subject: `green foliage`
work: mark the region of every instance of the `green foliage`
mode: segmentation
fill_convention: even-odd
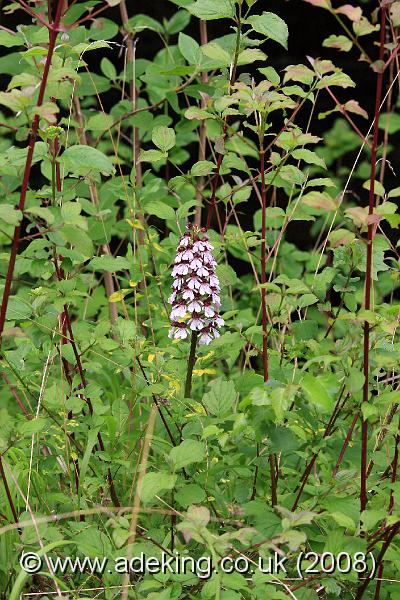
[[[273,3],[278,16],[252,0],[173,0],[169,17],[158,21],[122,0],[65,3],[60,25],[46,26],[47,3],[12,3],[3,8],[0,108],[0,262],[2,294],[0,436],[0,598],[15,600],[25,593],[53,597],[57,590],[83,600],[97,590],[108,599],[126,597],[153,600],[204,599],[354,598],[399,519],[397,481],[399,325],[398,227],[397,136],[399,131],[396,39],[390,37],[400,23],[400,2],[382,3],[387,13],[383,79],[382,112],[379,119],[376,173],[371,130],[375,117],[359,104],[358,85],[342,70],[342,57],[350,56],[367,82],[376,81],[383,65],[377,53],[380,26],[376,11],[367,15],[368,4],[333,6],[329,0],[307,0],[294,9],[289,2]],[[218,338],[190,353],[190,341],[168,338],[173,260],[187,221],[207,226],[217,264],[224,324]],[[311,20],[319,7],[331,25],[318,58],[308,58],[306,64],[290,64],[286,19],[290,9]],[[115,569],[113,560],[142,555],[157,559],[173,554],[210,564],[210,571],[123,574]],[[104,572],[51,573],[46,560],[35,576],[21,569],[21,552],[37,552],[39,557],[109,557]],[[398,599],[399,538],[395,535],[386,551],[379,598]],[[360,508],[361,419],[367,431],[367,505]],[[231,573],[222,571],[222,557],[249,559],[248,569],[233,568]],[[352,568],[321,562],[325,553],[348,554]],[[273,555],[285,560],[285,571],[266,572],[265,566]],[[375,582],[370,580],[362,598],[375,598]],[[184,394],[188,368],[192,368],[192,394]],[[14,32],[6,21],[14,12],[21,23]],[[298,557],[310,552],[300,568],[305,580],[299,581]],[[318,557],[317,572],[308,572],[314,556]],[[371,302],[366,302],[366,282],[371,282]],[[280,46],[278,62],[267,57]],[[368,209],[373,182],[373,210]]]

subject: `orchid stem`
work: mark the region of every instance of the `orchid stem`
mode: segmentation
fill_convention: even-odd
[[[189,355],[188,366],[185,385],[185,398],[191,398],[192,386],[192,378],[194,365],[196,361],[196,350],[198,335],[197,331],[193,331],[191,337],[190,353]]]

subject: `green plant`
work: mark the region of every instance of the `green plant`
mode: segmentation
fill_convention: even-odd
[[[386,181],[396,159],[392,136],[398,132],[397,99],[399,2],[385,3],[370,16],[358,6],[333,6],[329,0],[305,0],[328,12],[344,33],[329,35],[319,57],[280,69],[266,55],[274,45],[286,53],[289,33],[285,20],[286,3],[276,3],[279,16],[251,0],[181,0],[171,3],[173,14],[160,22],[121,1],[34,3],[19,0],[3,10],[32,24],[0,29],[0,44],[7,49],[0,63],[8,82],[0,95],[0,201],[3,291],[0,315],[2,391],[0,445],[0,591],[4,598],[16,598],[23,592],[86,598],[101,590],[104,598],[248,598],[398,598],[399,518],[397,514],[399,307],[394,297],[399,286],[396,200],[400,190]],[[215,270],[221,289],[221,336],[198,345],[198,330],[188,339],[169,339],[171,276],[176,249],[188,222],[207,229],[217,263]],[[376,79],[374,114],[361,107],[355,82],[327,57],[333,49],[361,55],[360,67]],[[125,572],[115,566],[141,555],[185,558],[198,562],[184,573]],[[61,569],[54,559],[108,556],[107,568]],[[19,561],[22,552],[38,552],[42,568],[33,576],[23,571]],[[322,139],[313,133],[323,119],[332,124]],[[144,35],[150,40],[146,58],[136,58]],[[210,39],[210,21],[217,21],[220,35]],[[309,16],[314,9],[301,2],[299,9]],[[199,27],[200,45],[194,36],[192,26]],[[318,108],[329,100],[331,109]]]

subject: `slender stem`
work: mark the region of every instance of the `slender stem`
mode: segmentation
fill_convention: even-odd
[[[261,232],[261,284],[265,284],[267,280],[266,273],[266,198],[265,175],[265,152],[263,146],[261,145],[259,154],[260,160],[261,188],[262,231]],[[267,318],[266,297],[266,288],[262,286],[261,291],[262,324],[263,346],[263,368],[264,382],[267,382],[269,377],[269,362],[268,351],[267,328],[268,316]]]
[[[208,210],[206,228],[209,229],[211,224],[212,217],[216,207],[216,194],[219,182],[221,165],[223,157],[223,154],[218,154],[216,171],[211,181],[211,191],[210,202]],[[237,23],[237,30],[235,50],[234,57],[232,63],[229,84],[229,92],[231,93],[233,85],[235,82],[238,57],[239,57],[241,28],[241,7],[239,7],[239,13]],[[225,120],[222,138],[225,142],[228,132],[229,119],[226,115]]]
[[[234,55],[231,67],[230,80],[229,84],[231,88],[235,82],[236,76],[236,72],[238,59],[240,51],[241,31],[241,3],[239,3],[238,7],[237,28],[236,35],[235,48]]]
[[[398,532],[400,528],[400,522],[396,522],[393,526],[391,531],[387,538],[383,544],[381,550],[378,555],[376,559],[376,564],[379,569],[374,569],[375,573],[380,571],[380,567],[382,563],[384,556],[390,545],[393,539]],[[355,600],[360,600],[364,597],[364,593],[369,584],[374,577],[366,577],[363,583],[359,588],[356,597],[355,595]]]
[[[377,77],[375,103],[373,137],[371,152],[370,188],[369,195],[369,215],[373,215],[375,204],[375,186],[380,110],[383,82],[383,72],[378,72]],[[367,503],[367,456],[368,434],[368,421],[362,417],[361,448],[361,470],[360,493],[360,512],[364,511]],[[371,221],[368,226],[366,268],[365,285],[364,306],[365,310],[369,310],[371,303],[372,269],[373,240],[374,232],[373,224]],[[364,382],[363,391],[363,402],[367,403],[369,399],[369,359],[370,327],[368,321],[365,321],[364,326],[363,363]],[[381,61],[384,57],[385,27],[386,9],[383,5],[381,9],[380,48],[379,57]]]
[[[1,454],[0,456],[0,473],[3,480],[4,485],[7,497],[15,523],[18,523],[18,518],[14,503],[12,498],[6,477],[4,470]]]
[[[323,439],[330,435],[332,430],[348,396],[347,395],[341,407],[341,403],[345,387],[343,386],[342,388],[335,406],[324,432],[322,440]],[[300,480],[301,484],[291,510],[294,511],[297,507],[306,484],[309,476],[315,463],[319,453],[313,453],[313,454]]]
[[[345,24],[342,19],[335,11],[336,10],[332,10],[330,11],[339,23],[349,37],[353,43],[365,57],[369,63],[371,65],[372,61],[368,54],[364,49],[359,42],[357,38]]]
[[[15,227],[6,277],[0,313],[0,339],[3,332],[13,276],[19,245],[21,230],[21,223]],[[33,119],[30,138],[28,145],[28,149],[19,201],[18,208],[22,211],[24,210],[30,175],[32,166],[33,154],[37,138],[40,117],[37,113]],[[41,83],[37,103],[37,109],[41,106],[43,102],[51,63],[54,51],[57,34],[57,29],[60,22],[63,0],[59,0],[53,28],[49,29],[49,45]]]
[[[265,168],[265,151],[263,146],[264,126],[260,134],[260,148],[259,152],[260,164],[261,188],[262,231],[261,232],[261,283],[265,284],[267,280],[266,273],[266,201]],[[269,374],[269,366],[267,328],[268,320],[266,301],[266,289],[262,286],[261,292],[262,326],[263,348],[262,354],[263,362],[263,371],[264,383],[268,382]],[[269,456],[270,477],[271,485],[271,503],[273,507],[277,504],[276,456],[272,453]]]
[[[202,208],[202,200],[205,183],[204,176],[200,176],[197,180],[196,191],[196,199],[198,203],[196,210],[194,222],[197,226],[201,226]],[[207,137],[206,124],[206,120],[201,120],[199,127],[199,137],[198,160],[201,161],[206,159],[206,143]],[[202,46],[206,44],[208,40],[207,25],[207,21],[203,20],[200,20],[200,42]],[[206,70],[201,73],[201,80],[202,84],[208,84],[208,74]],[[201,99],[201,108],[206,109],[206,101],[203,96]]]
[[[342,446],[341,451],[335,466],[332,472],[332,476],[335,477],[338,471],[344,456],[346,450],[351,438],[354,429],[359,418],[359,414],[357,413],[354,417]]]
[[[30,420],[31,416],[28,412],[18,395],[14,387],[9,380],[5,372],[0,373],[7,384],[11,392],[27,419]]]
[[[192,332],[189,356],[187,373],[185,385],[185,398],[191,398],[192,386],[192,378],[193,370],[196,359],[196,349],[198,334],[195,330]]]

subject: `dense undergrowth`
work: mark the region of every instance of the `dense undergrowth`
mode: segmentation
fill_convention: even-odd
[[[328,0],[307,0],[295,8],[309,18],[318,10],[330,11],[333,34],[328,31],[320,55],[278,69],[267,57],[270,48],[278,44],[284,57],[290,37],[284,16],[293,3],[246,0],[174,0],[174,16],[161,22],[139,13],[138,4],[124,0],[36,2],[17,1],[3,7],[0,68],[6,83],[0,93],[1,338],[0,465],[0,598],[28,598],[266,599],[400,598],[398,446],[399,442],[398,237],[398,156],[395,140],[400,127],[398,111],[400,2],[365,2],[356,6]],[[122,572],[113,561],[142,556],[150,557],[191,556],[198,572]],[[373,73],[373,113],[359,104],[359,88],[341,68],[341,53],[349,51],[366,77]],[[108,557],[107,569],[60,572],[55,558]],[[186,256],[183,237],[188,222],[194,225],[196,248]],[[181,277],[194,294],[170,296],[172,283]],[[155,46],[154,54],[136,59],[143,35]],[[26,552],[37,553],[38,569],[20,561]],[[221,35],[211,38],[208,23],[218,19]],[[17,14],[23,24],[12,30],[5,25]],[[326,121],[323,138],[312,131]],[[208,237],[213,248],[196,243]]]

